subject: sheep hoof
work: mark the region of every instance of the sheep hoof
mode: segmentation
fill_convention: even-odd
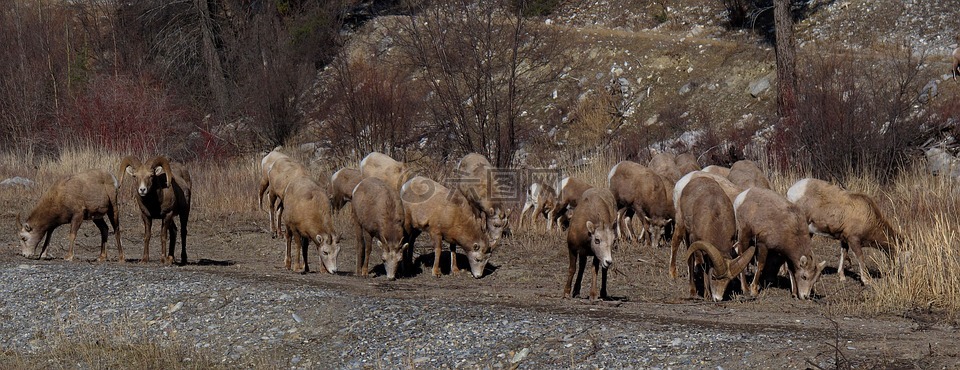
[[[71,254],[67,256],[63,259],[66,261],[72,261],[74,260],[74,256]]]

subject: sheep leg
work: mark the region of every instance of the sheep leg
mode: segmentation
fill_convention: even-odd
[[[789,278],[790,283],[791,287],[791,294],[792,298],[797,298],[799,297],[798,292],[798,288],[796,280],[795,281],[795,276],[794,271],[787,268],[787,275]],[[785,262],[784,265],[788,265]]]
[[[162,263],[166,265],[170,264],[172,261],[172,257],[174,245],[176,238],[177,229],[173,222],[173,215],[169,214],[162,220],[161,237],[161,241],[159,250],[161,254],[160,257]]]
[[[181,250],[181,258],[180,265],[186,265],[188,261],[186,249],[186,237],[188,233],[187,228],[189,217],[189,210],[182,210],[179,216],[180,222],[180,228]],[[173,250],[171,250],[171,259],[173,255]]]
[[[117,248],[119,254],[118,261],[120,263],[125,263],[125,257],[121,242],[119,224],[118,210],[116,207],[113,212],[108,213],[109,220],[114,231],[116,240]]]
[[[764,244],[758,243],[756,249],[757,268],[750,287],[750,294],[754,297],[758,295],[759,291],[759,281],[762,275],[768,251],[767,247]]]
[[[864,285],[871,285],[872,281],[872,277],[870,276],[869,272],[865,267],[865,262],[860,239],[858,238],[851,238],[850,240],[849,247],[852,249],[853,253],[857,260],[858,268],[860,279]]]
[[[74,253],[75,243],[77,235],[78,230],[83,220],[83,214],[77,214],[72,218],[71,223],[71,228],[69,234],[70,243],[69,248],[68,254],[65,258],[66,261],[72,261],[74,258]]]
[[[51,229],[45,234],[44,243],[41,249],[41,253],[38,255],[38,259],[40,259],[49,258],[49,257],[46,253],[48,247],[51,240],[53,229]]]
[[[563,292],[563,298],[571,298],[571,285],[573,281],[573,277],[576,270],[578,257],[576,252],[570,249],[569,254],[569,264],[567,277]]]
[[[682,235],[686,235],[685,225],[679,222],[677,228],[674,233],[671,242],[671,249],[669,271],[671,277],[675,279],[678,277],[677,266],[676,264],[677,260],[677,255],[681,241]]]
[[[291,271],[291,252],[293,233],[292,231],[288,226],[286,234],[286,246],[284,256],[284,268]]]
[[[531,204],[529,203],[525,203],[523,207],[519,216],[518,229],[522,229],[523,227],[524,219],[528,211],[532,208],[534,217],[535,217],[536,213],[536,205],[531,206]],[[532,220],[531,223],[533,223]]]
[[[357,248],[357,263],[356,267],[355,272],[358,276],[366,276],[367,272],[364,268],[365,252],[366,248],[365,247],[367,242],[365,233],[362,228],[358,223],[355,228],[358,243]]]
[[[578,269],[576,278],[575,283],[573,287],[572,297],[578,297],[582,286],[582,280],[584,272],[586,267],[587,257],[585,253],[578,253]]]
[[[258,209],[262,211],[263,209],[262,203],[264,193],[266,192],[269,187],[269,179],[266,177],[262,177],[259,184],[258,199]]]
[[[686,261],[688,269],[689,293],[690,298],[697,298],[696,273],[696,260],[700,253],[699,252],[695,252]],[[703,284],[706,285],[706,282]]]
[[[703,296],[704,300],[709,301],[713,301],[711,278],[711,269],[714,267],[711,265],[707,265],[707,261],[703,260],[702,263],[702,271],[703,287]],[[702,254],[698,256],[702,260]]]
[[[98,258],[98,262],[104,262],[107,258],[106,247],[106,243],[108,239],[108,228],[105,220],[101,219],[92,219],[93,222],[97,227],[100,231],[101,235],[101,252]]]
[[[601,272],[602,274],[601,286],[600,293],[600,298],[605,299],[609,297],[607,293],[607,279],[609,268],[602,268]]]
[[[269,208],[268,212],[270,224],[269,226],[270,232],[274,234],[272,237],[275,238],[280,236],[280,230],[278,229],[280,222],[279,218],[276,214],[277,202],[278,196],[271,190],[268,194],[268,202]]]
[[[450,272],[451,270],[451,275],[457,274],[461,271],[460,270],[457,263],[456,244],[450,243],[450,251],[451,267]]]
[[[840,258],[838,263],[837,272],[839,276],[839,281],[845,281],[846,279],[844,267],[844,263],[847,258],[848,248],[849,250],[849,245],[843,240],[841,240]]]
[[[599,299],[598,282],[598,273],[600,269],[600,264],[599,259],[595,256],[593,259],[592,279],[590,291],[589,296],[591,302],[595,302]]]
[[[309,273],[308,250],[309,252],[310,239],[300,236],[299,238],[300,246],[300,258],[302,259],[297,262],[302,264],[302,270],[301,274],[305,274]],[[325,269],[325,266],[320,262],[321,270]]]
[[[143,252],[142,257],[140,263],[149,263],[149,245],[152,232],[152,219],[147,215],[141,215],[144,226],[144,233]]]
[[[432,272],[434,276],[439,278],[441,276],[440,263],[440,258],[442,251],[442,239],[440,235],[432,234],[431,237],[434,244],[434,261],[433,268]]]

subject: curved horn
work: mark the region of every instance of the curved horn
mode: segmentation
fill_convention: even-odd
[[[713,267],[713,276],[722,276],[726,275],[728,271],[727,260],[715,246],[705,241],[697,241],[689,247],[685,255],[684,260],[688,260],[693,253],[700,251],[706,254],[711,260]]]
[[[756,249],[755,247],[749,247],[744,253],[740,254],[737,258],[730,262],[728,270],[728,277],[732,278],[733,276],[738,275],[747,267],[752,259]]]
[[[164,172],[167,176],[167,187],[172,187],[175,181],[173,172],[171,171],[169,158],[165,156],[161,155],[155,158],[151,161],[150,168],[153,169],[157,166],[161,166]]]
[[[126,172],[126,168],[131,166],[137,168],[141,167],[142,165],[141,161],[137,158],[133,156],[125,156],[121,161],[118,172],[119,172],[119,186],[122,186],[124,176]]]

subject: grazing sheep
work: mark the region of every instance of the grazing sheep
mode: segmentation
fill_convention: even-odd
[[[567,177],[561,180],[558,200],[548,220],[548,230],[551,230],[554,222],[556,222],[557,227],[561,228],[568,219],[566,213],[576,207],[580,198],[584,191],[593,187],[593,186],[577,178],[571,177]]]
[[[381,249],[386,275],[389,280],[394,280],[401,261],[409,244],[405,243],[405,213],[399,194],[380,179],[371,177],[363,180],[358,183],[352,193],[351,205],[357,233],[358,244],[357,273],[362,276],[367,276],[371,250],[374,239]]]
[[[134,178],[137,191],[137,202],[139,206],[144,227],[144,245],[141,263],[149,262],[149,246],[153,219],[161,219],[161,259],[164,264],[173,264],[177,229],[174,220],[175,215],[179,217],[181,246],[180,265],[187,264],[186,242],[187,228],[191,206],[192,181],[188,170],[180,163],[172,162],[165,156],[158,156],[143,164],[136,157],[128,156],[122,160],[119,168],[120,176],[119,186],[122,186],[125,173]],[[169,246],[167,252],[162,251],[169,236]]]
[[[74,250],[78,229],[84,220],[92,220],[101,232],[101,252],[97,261],[107,260],[106,243],[108,236],[108,229],[104,217],[109,220],[114,231],[119,255],[119,262],[125,262],[120,238],[117,199],[119,185],[115,176],[101,170],[92,170],[73,175],[57,181],[40,199],[28,216],[26,222],[22,222],[18,213],[17,220],[22,255],[28,258],[39,258],[45,255],[53,232],[59,225],[70,224],[69,237],[70,241],[69,250],[65,260],[71,261],[74,257]],[[46,238],[38,254],[36,249],[42,238]]]
[[[647,166],[651,170],[655,173],[667,179],[671,182],[671,185],[680,179],[684,173],[679,170],[676,160],[677,159],[676,155],[671,153],[661,152],[652,157]]]
[[[795,298],[806,299],[811,297],[813,286],[819,278],[826,262],[815,263],[811,246],[811,238],[807,230],[807,223],[801,210],[781,195],[772,190],[759,188],[750,188],[739,194],[734,203],[734,208],[738,229],[738,242],[741,249],[751,246],[756,246],[757,269],[750,287],[751,294],[755,296],[759,293],[759,281],[763,273],[769,250],[785,257],[791,284],[791,292]]]
[[[701,170],[704,172],[716,174],[725,178],[729,175],[731,169],[726,167],[715,165],[710,165]]]
[[[732,204],[738,195],[744,190],[730,182],[727,178],[714,173],[702,171],[693,171],[695,172],[688,173],[677,182],[673,189],[673,200],[675,209],[677,212],[676,220],[680,218],[680,207],[678,201],[685,186],[693,179],[703,177],[712,179],[718,184],[727,196]]]
[[[485,222],[486,230],[490,237],[491,243],[496,244],[502,236],[511,212],[503,209],[503,205],[495,199],[498,189],[501,185],[493,175],[493,165],[483,156],[476,153],[469,153],[458,162],[455,171],[458,177],[455,184],[457,189],[471,205],[477,215]]]
[[[670,273],[673,278],[677,278],[676,258],[679,245],[683,242],[690,246],[685,259],[688,263],[691,297],[697,296],[696,275],[696,262],[703,261],[703,298],[718,301],[723,299],[727,286],[734,277],[739,275],[743,288],[747,287],[742,272],[750,262],[754,249],[750,249],[734,259],[737,227],[732,203],[718,183],[709,177],[695,177],[683,189],[678,201],[679,205],[677,214],[682,216],[676,220],[676,228],[671,243]]]
[[[841,240],[841,253],[838,265],[838,272],[841,281],[845,279],[843,264],[848,250],[852,249],[857,260],[859,274],[864,284],[870,284],[870,275],[865,271],[862,247],[866,246],[878,248],[886,253],[892,261],[896,253],[895,245],[900,239],[899,235],[888,222],[873,199],[865,194],[848,191],[819,179],[805,178],[794,184],[787,192],[787,198],[801,210],[809,223],[809,231]]]
[[[702,170],[696,158],[693,154],[689,153],[683,153],[685,154],[678,155],[676,159],[677,168],[680,172],[682,176],[690,172]]]
[[[639,239],[639,235],[635,238],[629,226],[631,217],[635,214],[640,216],[641,226],[641,233],[650,228],[650,246],[656,246],[675,216],[672,191],[673,185],[666,179],[640,164],[629,161],[622,161],[613,167],[608,174],[609,187],[616,201],[618,225],[622,221],[628,238],[632,240]]]
[[[282,214],[283,221],[286,227],[286,246],[284,264],[285,269],[291,269],[291,243],[296,240],[299,251],[293,257],[297,259],[293,270],[302,270],[303,274],[309,272],[308,255],[308,249],[311,239],[317,247],[322,272],[337,273],[337,259],[341,248],[339,245],[340,237],[334,230],[329,199],[322,186],[312,179],[305,177],[298,177],[287,184],[283,191],[284,197],[284,210]],[[302,257],[302,266],[299,258]]]
[[[532,210],[531,221],[531,225],[535,225],[538,215],[543,215],[547,221],[548,228],[550,222],[549,218],[556,206],[557,202],[557,197],[556,190],[551,186],[538,183],[532,183],[527,193],[526,201],[522,209],[519,219],[519,227],[523,228],[523,222],[528,210]]]
[[[362,178],[360,171],[353,168],[342,168],[334,173],[331,177],[330,182],[330,186],[331,204],[334,210],[341,210],[352,198],[352,194],[356,186],[358,185]]]
[[[746,189],[753,187],[757,187],[767,189],[771,189],[770,183],[766,176],[755,162],[748,160],[741,160],[734,163],[731,167],[727,178],[734,184],[741,188]]]
[[[360,163],[360,170],[363,178],[370,177],[375,177],[379,178],[398,191],[411,175],[403,162],[397,161],[385,154],[377,152],[370,152]]]
[[[433,180],[417,175],[402,186],[400,194],[404,205],[405,215],[410,227],[408,242],[412,245],[418,235],[422,232],[428,232],[434,244],[434,253],[433,276],[441,277],[440,262],[443,241],[450,243],[451,273],[459,272],[455,249],[457,245],[464,248],[469,262],[471,273],[474,278],[481,278],[495,246],[488,241],[488,237],[468,201],[458,191],[452,191]]]
[[[616,221],[616,214],[615,201],[611,192],[606,189],[592,188],[585,191],[580,199],[579,205],[573,210],[567,234],[567,243],[569,254],[569,262],[567,278],[564,285],[563,294],[564,299],[578,296],[581,288],[582,279],[586,264],[587,257],[593,256],[593,279],[589,295],[591,301],[607,297],[607,276],[608,268],[613,264],[612,251],[616,238],[613,228]],[[602,282],[598,291],[598,272],[602,268]],[[574,272],[578,270],[576,282],[571,293]]]

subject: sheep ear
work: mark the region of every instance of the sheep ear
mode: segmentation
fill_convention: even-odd
[[[316,241],[321,244],[321,245],[326,244],[326,238],[324,235],[320,234],[319,234],[315,236]]]
[[[589,234],[591,234],[595,233],[596,229],[596,225],[591,221],[587,221],[586,224],[586,228]]]
[[[478,252],[481,251],[481,247],[479,243],[474,243],[473,246],[473,250]]]
[[[125,169],[125,172],[132,176],[134,175],[134,171],[133,166],[128,165]]]
[[[163,166],[162,166],[159,165],[154,168],[154,174],[158,176],[164,174]]]
[[[802,255],[799,261],[799,267],[803,268],[807,266],[808,262],[809,262],[807,257]]]
[[[817,270],[818,272],[822,271],[825,267],[826,261],[821,261],[817,266]]]
[[[409,243],[403,243],[400,247],[400,251],[403,251],[409,248]]]

